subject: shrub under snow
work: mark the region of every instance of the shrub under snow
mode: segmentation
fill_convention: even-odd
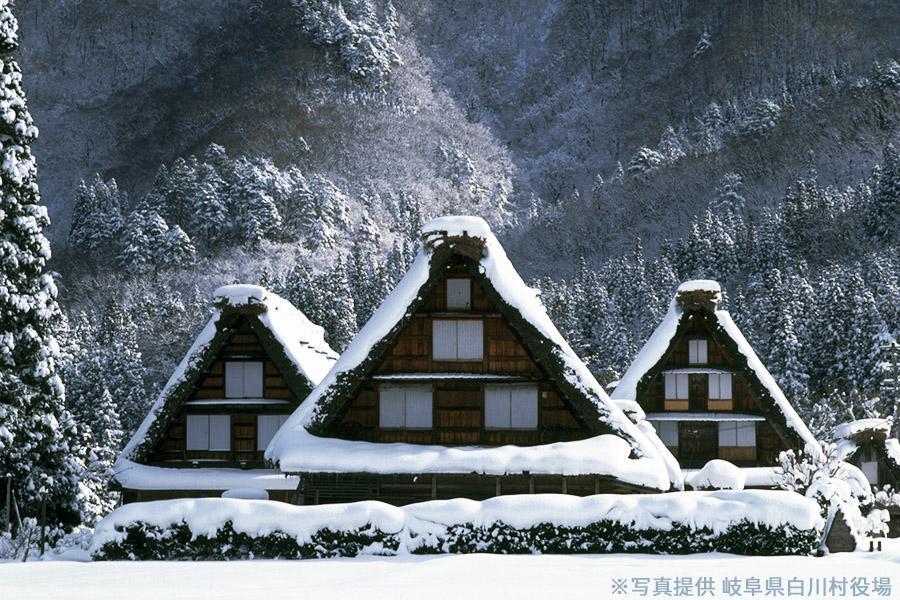
[[[719,459],[709,460],[701,470],[686,476],[685,483],[695,490],[710,489],[737,490],[743,490],[746,480],[746,475],[742,469],[727,461]]]
[[[718,551],[749,555],[808,554],[815,551],[824,522],[814,501],[794,493],[774,491],[726,491],[633,495],[599,495],[584,498],[564,495],[526,495],[499,497],[480,502],[462,499],[429,502],[397,507],[374,501],[318,506],[294,506],[277,502],[207,498],[130,504],[117,509],[97,526],[91,551],[95,560],[221,560],[259,558],[319,558],[340,556],[486,552],[503,554],[640,552],[670,554]]]

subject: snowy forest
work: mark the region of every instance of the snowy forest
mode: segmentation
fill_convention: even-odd
[[[91,523],[114,507],[117,497],[106,489],[107,471],[210,313],[211,290],[231,282],[258,283],[283,296],[325,329],[332,348],[343,349],[410,265],[423,221],[447,213],[480,215],[497,231],[513,262],[537,289],[560,330],[604,385],[616,381],[663,316],[679,281],[705,277],[722,282],[728,310],[817,437],[828,439],[835,424],[868,416],[897,416],[898,388],[891,385],[890,345],[900,331],[900,50],[892,1],[767,3],[672,0],[595,3],[574,0],[468,1],[296,0],[129,2],[21,0],[13,6],[20,28],[0,22],[4,73],[2,134],[15,141],[18,154],[3,161],[4,235],[22,241],[17,250],[3,249],[3,318],[35,334],[29,344],[2,343],[2,395],[17,401],[0,407],[0,468],[19,489],[23,517],[46,510],[54,523]],[[22,297],[41,308],[24,312]]]

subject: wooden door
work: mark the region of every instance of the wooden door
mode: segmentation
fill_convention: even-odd
[[[687,421],[679,424],[679,461],[683,468],[700,468],[707,462],[718,457],[718,428],[716,422]]]

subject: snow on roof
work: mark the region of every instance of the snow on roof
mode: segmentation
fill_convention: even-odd
[[[889,435],[892,425],[891,420],[883,418],[866,418],[844,423],[834,428],[834,440],[843,440],[848,439],[860,433],[867,432],[876,432],[880,434]]]
[[[721,293],[721,286],[717,281],[711,280],[692,280],[686,281],[680,284],[677,289],[677,293],[684,293],[702,291],[718,293]]]
[[[290,446],[282,455],[279,464],[281,471],[291,473],[316,472],[360,472],[382,474],[419,474],[423,473],[503,475],[527,472],[532,474],[583,475],[611,476],[630,484],[663,490],[670,488],[668,474],[653,456],[630,459],[631,446],[619,436],[607,434],[581,440],[531,446],[506,445],[497,447],[428,445],[399,443],[380,443],[319,437],[302,428],[290,432]]]
[[[331,370],[278,432],[266,450],[266,458],[275,461],[286,471],[317,468],[307,459],[312,445],[307,428],[323,417],[325,407],[335,392],[335,385],[352,377],[352,373],[369,357],[375,345],[388,335],[408,314],[410,305],[421,295],[421,291],[430,278],[434,251],[451,238],[472,238],[484,246],[479,262],[479,270],[495,289],[505,303],[517,311],[551,344],[555,356],[563,361],[566,380],[594,405],[599,414],[615,431],[620,432],[632,440],[632,448],[639,457],[645,456],[655,459],[664,473],[668,470],[673,482],[680,482],[680,471],[675,463],[660,455],[654,444],[613,403],[583,362],[577,356],[549,318],[536,290],[526,285],[510,262],[504,250],[483,218],[469,216],[454,216],[435,219],[424,225],[422,235],[424,242],[409,270],[344,352]],[[501,453],[500,449],[480,449],[478,455],[489,463],[455,464],[460,471],[477,471],[482,464],[500,465],[506,461],[499,458],[487,459],[484,453]],[[403,451],[406,456],[417,453],[424,456],[436,452],[435,447],[411,446]],[[373,454],[356,465],[364,471],[374,468]],[[388,444],[371,444],[370,449],[373,453],[388,452]],[[619,469],[610,465],[611,470],[624,473],[628,468]],[[394,464],[391,469],[403,469],[404,465]],[[588,449],[588,444],[573,446]],[[650,482],[659,479],[654,477],[645,481]]]
[[[178,386],[184,383],[188,373],[199,367],[203,357],[218,333],[217,325],[221,319],[225,308],[238,309],[251,306],[259,310],[258,320],[283,347],[286,357],[309,382],[312,387],[318,384],[335,362],[337,355],[325,341],[323,328],[312,323],[306,316],[287,301],[261,287],[253,285],[227,285],[214,291],[215,307],[213,314],[169,379],[145,418],[121,453],[120,458],[132,458],[134,452],[145,440],[150,429]]]
[[[774,467],[739,467],[745,478],[744,483],[744,488],[764,488],[777,487],[778,482],[776,468]],[[695,475],[700,469],[684,469],[685,481],[688,485]]]
[[[679,287],[669,306],[668,310],[662,321],[639,352],[613,392],[612,399],[624,407],[630,406],[630,402],[636,400],[638,384],[644,376],[662,360],[678,330],[684,312],[677,299],[679,293],[697,291],[721,292],[718,282],[704,280],[684,282]],[[818,448],[818,442],[786,398],[773,378],[732,319],[727,311],[718,309],[713,312],[718,325],[731,340],[736,344],[738,352],[744,356],[748,367],[771,397],[775,407],[784,416],[787,426],[806,444],[812,444],[813,448]]]
[[[124,488],[136,490],[226,490],[236,488],[248,488],[268,490],[295,490],[299,483],[299,477],[287,475],[273,469],[246,469],[224,468],[174,468],[143,465],[126,459],[120,459],[113,468],[114,480]]]

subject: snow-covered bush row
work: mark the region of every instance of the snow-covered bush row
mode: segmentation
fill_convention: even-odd
[[[463,499],[425,502],[400,508],[375,501],[317,506],[294,506],[276,502],[210,498],[129,504],[114,511],[96,527],[91,553],[95,560],[220,560],[262,558],[319,558],[340,556],[486,552],[493,553],[592,553],[637,552],[674,554],[717,551],[753,555],[808,554],[816,550],[824,523],[816,502],[793,492],[757,491],[682,492],[650,495],[599,495],[584,498],[564,495],[526,495],[499,497],[480,502]]]

